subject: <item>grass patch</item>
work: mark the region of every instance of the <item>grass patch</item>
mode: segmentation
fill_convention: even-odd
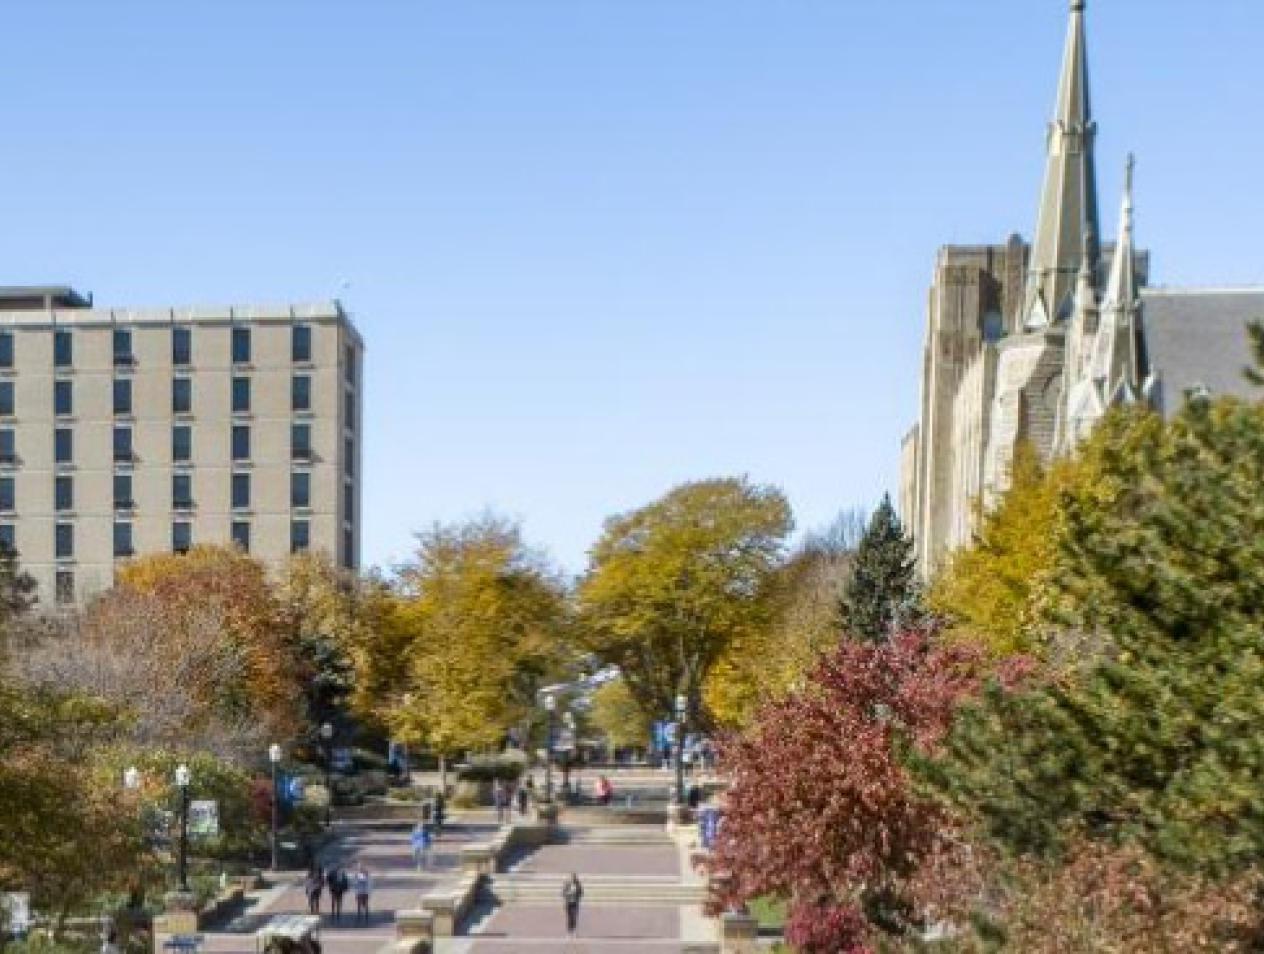
[[[747,906],[750,914],[756,918],[760,930],[781,931],[785,927],[787,905],[785,900],[771,896],[763,896],[750,901]]]

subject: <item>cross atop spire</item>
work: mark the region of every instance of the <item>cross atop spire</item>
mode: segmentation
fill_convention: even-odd
[[[1098,215],[1094,147],[1096,126],[1092,118],[1084,10],[1086,0],[1071,0],[1069,25],[1057,95],[1054,118],[1049,127],[1047,143],[1047,163],[1029,269],[1024,309],[1025,326],[1032,328],[1069,317],[1078,272],[1088,248],[1090,270],[1095,274],[1098,255]]]

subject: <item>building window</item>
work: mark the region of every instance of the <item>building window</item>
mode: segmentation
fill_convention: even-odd
[[[311,378],[307,375],[295,375],[292,379],[292,411],[311,411]]]
[[[351,528],[344,528],[343,533],[343,566],[347,569],[354,569],[355,565],[354,542],[354,535]]]
[[[231,481],[231,504],[234,509],[244,509],[250,507],[250,474],[233,474]]]
[[[172,427],[172,459],[176,462],[187,462],[191,460],[192,452],[192,428],[188,425],[177,425]]]
[[[348,390],[344,394],[345,414],[345,426],[349,429],[354,429],[356,421],[356,401],[354,391]]]
[[[15,412],[14,382],[10,381],[0,381],[0,416],[13,416]]]
[[[74,557],[74,525],[69,523],[58,523],[55,527],[55,557],[61,559],[68,559]]]
[[[177,377],[172,380],[172,414],[187,414],[192,412],[192,379],[187,377]]]
[[[176,366],[186,366],[191,364],[191,328],[174,327],[172,331],[172,363]]]
[[[63,605],[73,603],[75,598],[75,579],[73,571],[61,569],[55,572],[55,599],[58,604]]]
[[[246,425],[233,425],[231,439],[232,447],[232,459],[238,461],[250,459],[250,427]]]
[[[73,383],[69,380],[56,380],[54,384],[54,413],[60,416],[71,415],[73,411]]]
[[[175,473],[172,478],[172,503],[173,509],[190,509],[194,506],[192,490],[192,475],[187,473]]]
[[[308,520],[293,520],[291,524],[291,534],[290,547],[291,553],[306,552],[310,546],[310,525]]]
[[[54,331],[54,366],[59,367],[70,367],[73,363],[73,343],[71,331]]]
[[[172,550],[177,553],[186,553],[192,547],[192,524],[187,521],[177,521],[172,523]]]
[[[116,426],[113,430],[113,457],[116,462],[128,462],[133,460],[132,428],[128,426]]]
[[[55,511],[68,511],[73,510],[74,506],[73,477],[63,475],[55,476]]]
[[[247,377],[236,376],[232,378],[232,391],[231,400],[233,413],[248,413],[251,409],[251,380]]]
[[[251,343],[250,330],[246,328],[233,328],[231,336],[232,362],[236,364],[242,364],[249,363],[251,359]]]
[[[292,362],[311,362],[311,327],[306,325],[295,325],[292,329]]]
[[[11,512],[16,509],[15,488],[15,479],[12,477],[0,477],[0,511]]]
[[[113,528],[113,556],[118,557],[128,557],[133,555],[132,528],[132,523],[128,521],[115,521]]]
[[[344,513],[343,518],[347,521],[353,521],[355,516],[354,511],[355,498],[354,491],[354,485],[350,482],[344,483]]]
[[[11,369],[14,364],[14,344],[13,333],[9,331],[4,331],[0,333],[0,368]]]
[[[347,345],[345,348],[345,379],[348,384],[354,386],[356,382],[356,369],[355,365],[356,359],[356,354],[353,346]]]
[[[233,543],[245,552],[249,552],[250,548],[250,524],[246,521],[233,521],[231,525],[231,538]]]
[[[132,349],[132,334],[130,330],[124,329],[114,329],[113,334],[113,361],[115,366],[130,366],[135,363]]]
[[[355,444],[354,439],[350,437],[344,438],[344,471],[347,477],[354,477],[355,473]]]
[[[9,553],[16,553],[16,527],[12,524],[0,524],[0,549]]]
[[[312,458],[311,435],[310,424],[292,424],[292,458],[298,460],[308,460]]]
[[[303,471],[296,471],[291,473],[291,506],[295,508],[305,508],[310,507],[310,473]]]
[[[133,487],[133,479],[131,474],[114,474],[113,479],[113,497],[115,510],[128,510],[134,508]]]
[[[17,462],[15,436],[15,430],[11,428],[0,428],[0,464],[12,464]]]
[[[73,431],[69,428],[56,428],[54,436],[55,463],[71,463],[73,459]]]
[[[114,379],[113,384],[113,414],[118,415],[130,415],[132,411],[132,381],[128,379]]]

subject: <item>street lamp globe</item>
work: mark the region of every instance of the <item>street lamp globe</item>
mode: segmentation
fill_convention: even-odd
[[[676,697],[675,701],[676,713],[678,717],[683,719],[687,708],[687,698],[682,694]]]
[[[544,695],[544,706],[547,711],[551,713],[555,711],[556,707],[556,697],[551,693]]]
[[[327,742],[332,739],[334,730],[332,724],[328,722],[324,722],[320,728],[320,737]]]
[[[282,750],[280,745],[274,743],[269,748],[268,752],[270,762],[274,765],[278,764],[282,759]]]
[[[566,711],[563,716],[563,721],[567,728],[573,730],[575,726],[575,718],[572,712]]]
[[[123,784],[125,789],[134,791],[140,788],[140,774],[138,769],[133,766],[129,766],[123,772]]]
[[[191,780],[191,774],[190,769],[186,765],[182,763],[175,770],[175,782],[181,788],[187,788]]]

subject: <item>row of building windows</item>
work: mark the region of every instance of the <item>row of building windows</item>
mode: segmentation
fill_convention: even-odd
[[[311,425],[306,423],[291,424],[291,456],[293,460],[308,461],[313,458],[311,439]],[[172,429],[172,460],[177,463],[187,463],[192,461],[192,425],[176,424]],[[113,458],[120,463],[131,462],[135,459],[132,430],[130,426],[116,426],[113,431]],[[68,427],[54,428],[54,461],[59,464],[72,464],[74,460],[73,429]],[[232,425],[232,454],[235,461],[244,461],[250,458],[251,438],[249,425]],[[0,428],[0,465],[17,463],[16,432],[11,428]],[[346,477],[355,477],[355,439],[349,435],[344,438],[344,469]]]
[[[130,367],[136,363],[133,350],[132,329],[114,329],[112,339],[113,364],[119,367]],[[312,338],[310,325],[293,325],[291,331],[291,360],[296,363],[308,363],[312,361]],[[192,328],[177,327],[172,329],[172,364],[183,366],[193,364]],[[231,359],[234,364],[248,364],[251,360],[251,328],[237,327],[231,331]],[[69,367],[73,365],[73,335],[71,330],[54,330],[54,367]],[[15,364],[14,331],[0,331],[0,368],[11,369]],[[354,360],[354,349],[348,347],[348,360]],[[354,380],[354,371],[350,370],[348,380]]]
[[[193,475],[189,473],[172,474],[172,509],[187,510],[194,508]],[[311,507],[311,474],[305,471],[293,471],[290,482],[290,506],[299,509]],[[120,510],[136,509],[133,494],[133,476],[128,473],[120,473],[113,476],[113,508]],[[57,475],[54,479],[54,511],[71,511],[75,509],[74,478],[69,475]],[[236,473],[231,476],[231,506],[235,509],[245,509],[251,507],[251,474]],[[17,510],[16,483],[12,476],[0,476],[0,512],[11,513]],[[352,485],[347,484],[345,494],[345,503],[349,511],[354,502]]]
[[[291,410],[295,412],[308,412],[312,410],[312,384],[310,375],[293,375],[291,387]],[[112,406],[114,415],[124,416],[133,414],[133,381],[129,378],[120,378],[113,381]],[[187,414],[192,412],[192,378],[178,377],[172,380],[172,413]],[[251,378],[235,375],[231,380],[231,401],[233,413],[249,413],[251,409]],[[58,417],[74,414],[73,385],[72,380],[55,380],[54,385],[54,412]],[[0,416],[16,416],[14,381],[0,381]],[[354,410],[352,394],[348,393],[348,410]]]
[[[55,557],[62,560],[75,559],[75,525],[71,523],[57,523],[54,528]],[[133,523],[129,521],[115,521],[113,525],[113,555],[117,558],[131,557],[135,552],[133,542]],[[306,551],[310,546],[310,522],[305,519],[294,519],[290,525],[290,552]],[[172,551],[183,553],[193,546],[192,522],[187,521],[173,521],[172,526]],[[232,520],[230,530],[232,543],[249,553],[251,538],[251,523],[246,520]],[[12,550],[16,550],[16,532],[14,524],[0,524],[0,543]]]

